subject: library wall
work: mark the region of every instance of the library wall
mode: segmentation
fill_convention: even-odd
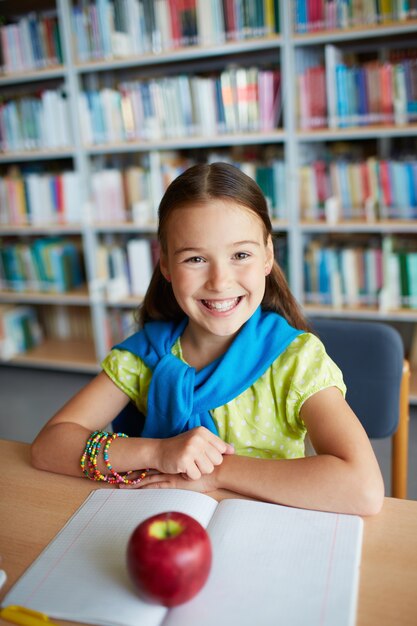
[[[266,195],[276,235],[275,252],[306,315],[378,320],[398,326],[412,364],[412,402],[417,404],[417,1],[261,0],[189,0],[186,4],[165,0],[42,0],[33,11],[30,2],[0,2],[0,360],[26,368],[45,368],[93,376],[108,349],[135,328],[135,312],[143,296],[158,256],[156,221],[158,203],[169,182],[192,163],[225,160],[238,166],[257,181]]]

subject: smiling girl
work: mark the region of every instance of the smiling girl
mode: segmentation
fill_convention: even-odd
[[[32,444],[32,463],[41,469],[76,475],[84,474],[95,480],[105,480],[136,488],[180,488],[207,492],[222,489],[263,500],[293,506],[366,515],[380,511],[384,490],[380,471],[367,435],[344,398],[346,390],[341,373],[316,336],[311,333],[273,255],[272,229],[264,196],[254,181],[236,168],[223,162],[191,167],[170,184],[160,204],[158,235],[162,251],[140,311],[141,330],[113,348],[102,364],[103,371],[49,421]],[[131,400],[145,419],[140,438],[102,431]],[[306,455],[307,441],[311,441],[315,454]]]

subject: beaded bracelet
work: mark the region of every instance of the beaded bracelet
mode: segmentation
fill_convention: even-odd
[[[85,476],[93,480],[106,480],[106,477],[100,473],[97,467],[97,457],[101,448],[102,439],[107,439],[108,433],[101,431],[94,431],[90,436],[86,443],[84,451],[80,461],[81,468]]]
[[[95,430],[88,439],[83,453],[80,460],[81,469],[84,475],[88,478],[95,481],[104,481],[113,484],[118,484],[122,483],[132,485],[140,483],[147,474],[148,470],[142,470],[139,477],[135,479],[130,479],[126,477],[134,472],[133,470],[120,474],[114,470],[109,460],[108,450],[113,440],[119,437],[127,438],[128,436],[123,433],[109,433],[105,431],[101,431]],[[103,458],[105,463],[112,475],[105,475],[101,473],[97,466],[97,458],[103,446]]]
[[[118,437],[129,437],[123,433],[114,433],[108,437],[103,450],[103,458],[107,468],[113,475],[118,483],[124,482],[123,483],[132,485],[140,483],[147,474],[148,470],[142,470],[138,478],[132,480],[125,477],[133,472],[129,471],[124,474],[120,474],[115,471],[110,463],[109,458],[109,449],[112,442]]]
[[[85,449],[80,461],[80,464],[84,474],[92,480],[99,481],[101,480],[106,482],[113,483],[117,482],[115,478],[111,476],[107,476],[101,473],[97,467],[97,459],[102,446],[110,435],[110,434],[105,431],[94,431],[87,441]],[[87,462],[87,468],[86,465],[86,460]]]

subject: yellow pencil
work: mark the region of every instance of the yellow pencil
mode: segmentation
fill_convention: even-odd
[[[0,610],[0,617],[5,620],[23,626],[57,626],[54,622],[50,621],[48,616],[44,614],[24,607],[16,606],[9,606]]]

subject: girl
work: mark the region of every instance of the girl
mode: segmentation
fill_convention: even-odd
[[[114,348],[102,363],[103,371],[60,410],[42,429],[32,446],[33,464],[40,469],[81,476],[80,466],[87,476],[142,488],[179,488],[207,492],[221,488],[257,499],[300,507],[366,515],[378,513],[383,503],[383,481],[366,432],[344,399],[345,389],[342,376],[317,337],[311,334],[274,258],[271,225],[264,196],[254,181],[236,168],[223,162],[193,166],[172,182],[160,203],[158,235],[162,252],[140,311],[142,330]],[[129,438],[100,431],[131,401],[146,417],[141,437]],[[307,433],[316,454],[305,455]]]

